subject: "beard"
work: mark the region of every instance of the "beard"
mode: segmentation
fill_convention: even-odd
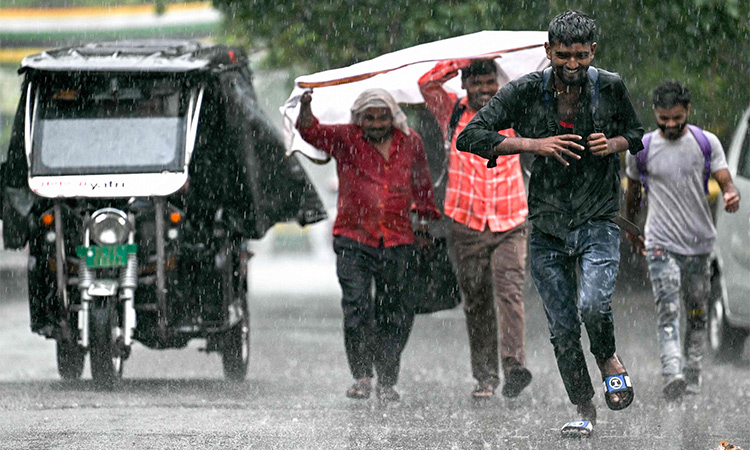
[[[382,142],[386,140],[391,136],[392,132],[392,126],[387,128],[363,128],[363,134],[369,141],[373,142],[378,143]]]
[[[662,132],[665,137],[670,140],[675,140],[682,136],[683,131],[687,125],[687,121],[675,127],[668,127],[663,124],[658,124],[658,127]]]
[[[555,69],[556,76],[567,86],[582,86],[586,83],[587,75],[587,70],[582,67],[578,69],[578,70],[575,74],[567,73],[564,66]]]

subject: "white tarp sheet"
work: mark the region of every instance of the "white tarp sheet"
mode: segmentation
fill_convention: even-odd
[[[285,104],[280,108],[284,121],[284,133],[288,154],[298,151],[315,162],[328,162],[328,155],[304,142],[293,127],[299,112],[299,98],[308,89],[313,88],[312,111],[322,123],[348,123],[350,119],[349,109],[360,92],[366,89],[378,87],[388,90],[400,104],[418,104],[424,101],[417,84],[418,79],[435,65],[438,60],[494,57],[511,80],[530,72],[543,69],[548,63],[543,45],[547,38],[547,31],[483,31],[467,35],[426,43],[387,54],[346,67],[329,70],[299,77],[295,81],[295,87]],[[447,90],[464,96],[459,76],[443,85]]]

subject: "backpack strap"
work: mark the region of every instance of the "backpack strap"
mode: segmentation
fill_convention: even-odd
[[[635,154],[636,163],[639,174],[640,181],[645,193],[649,192],[648,191],[647,172],[647,162],[649,147],[651,140],[653,136],[656,131],[652,131],[643,135],[642,141],[644,148]]]
[[[704,157],[704,192],[708,195],[708,183],[711,173],[711,156],[712,150],[710,142],[702,129],[694,125],[688,124],[687,127],[698,143]],[[642,140],[644,148],[636,154],[636,161],[640,179],[645,193],[648,193],[647,174],[647,162],[649,145],[656,130],[645,134]]]
[[[547,67],[543,72],[543,78],[542,89],[543,97],[545,105],[549,105],[551,102],[551,96],[548,90],[545,89],[551,77],[552,71],[552,67]]]
[[[698,143],[704,156],[704,190],[707,195],[709,192],[708,183],[711,173],[711,154],[712,150],[711,145],[702,129],[694,125],[688,124],[688,128]]]
[[[461,99],[458,99],[453,108],[446,133],[444,144],[446,152],[449,150],[458,124],[466,108],[466,106],[461,103]]]
[[[603,128],[601,123],[597,118],[597,111],[599,106],[600,96],[600,83],[598,70],[594,66],[589,66],[587,73],[591,86],[591,115],[595,133],[603,133]]]
[[[550,108],[552,101],[552,96],[546,87],[549,81],[552,76],[552,67],[547,67],[543,72],[542,93],[545,109],[545,113],[547,118],[548,130],[557,130],[557,125],[554,121]]]

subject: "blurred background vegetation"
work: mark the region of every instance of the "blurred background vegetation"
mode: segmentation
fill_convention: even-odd
[[[225,23],[210,38],[215,41],[243,45],[252,52],[266,54],[261,67],[280,69],[289,74],[289,90],[294,75],[343,66],[417,44],[488,29],[525,30],[546,30],[550,18],[567,9],[580,9],[595,18],[599,26],[598,44],[595,65],[617,72],[623,76],[647,128],[654,127],[650,106],[651,89],[664,79],[676,79],[686,84],[693,93],[693,122],[716,133],[726,145],[742,110],[750,103],[750,89],[747,82],[750,63],[750,2],[743,0],[472,0],[347,0],[213,0],[213,6],[224,13]],[[142,0],[0,0],[0,9],[28,7],[38,8],[94,6],[105,7],[139,4],[152,4],[158,13],[169,5],[183,2],[171,0],[148,1]],[[0,79],[0,105],[4,111],[14,107],[8,105],[6,86]],[[2,70],[12,73],[18,66],[6,66]]]
[[[676,79],[687,85],[693,93],[693,122],[716,133],[726,144],[740,114],[750,102],[748,82],[750,21],[750,2],[743,0],[486,0],[354,0],[346,1],[213,0],[214,5],[226,14],[228,38],[251,47],[263,47],[269,50],[268,63],[280,67],[301,66],[308,72],[343,66],[413,45],[488,29],[546,31],[550,18],[567,9],[580,9],[595,18],[599,27],[598,44],[595,65],[621,73],[648,129],[655,125],[651,112],[651,90],[664,79]]]

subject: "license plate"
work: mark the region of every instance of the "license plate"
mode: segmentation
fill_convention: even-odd
[[[93,268],[120,267],[127,265],[127,258],[128,254],[137,252],[137,244],[124,244],[120,245],[96,246],[85,247],[81,246],[76,249],[77,256],[80,258],[85,258],[87,266]]]

